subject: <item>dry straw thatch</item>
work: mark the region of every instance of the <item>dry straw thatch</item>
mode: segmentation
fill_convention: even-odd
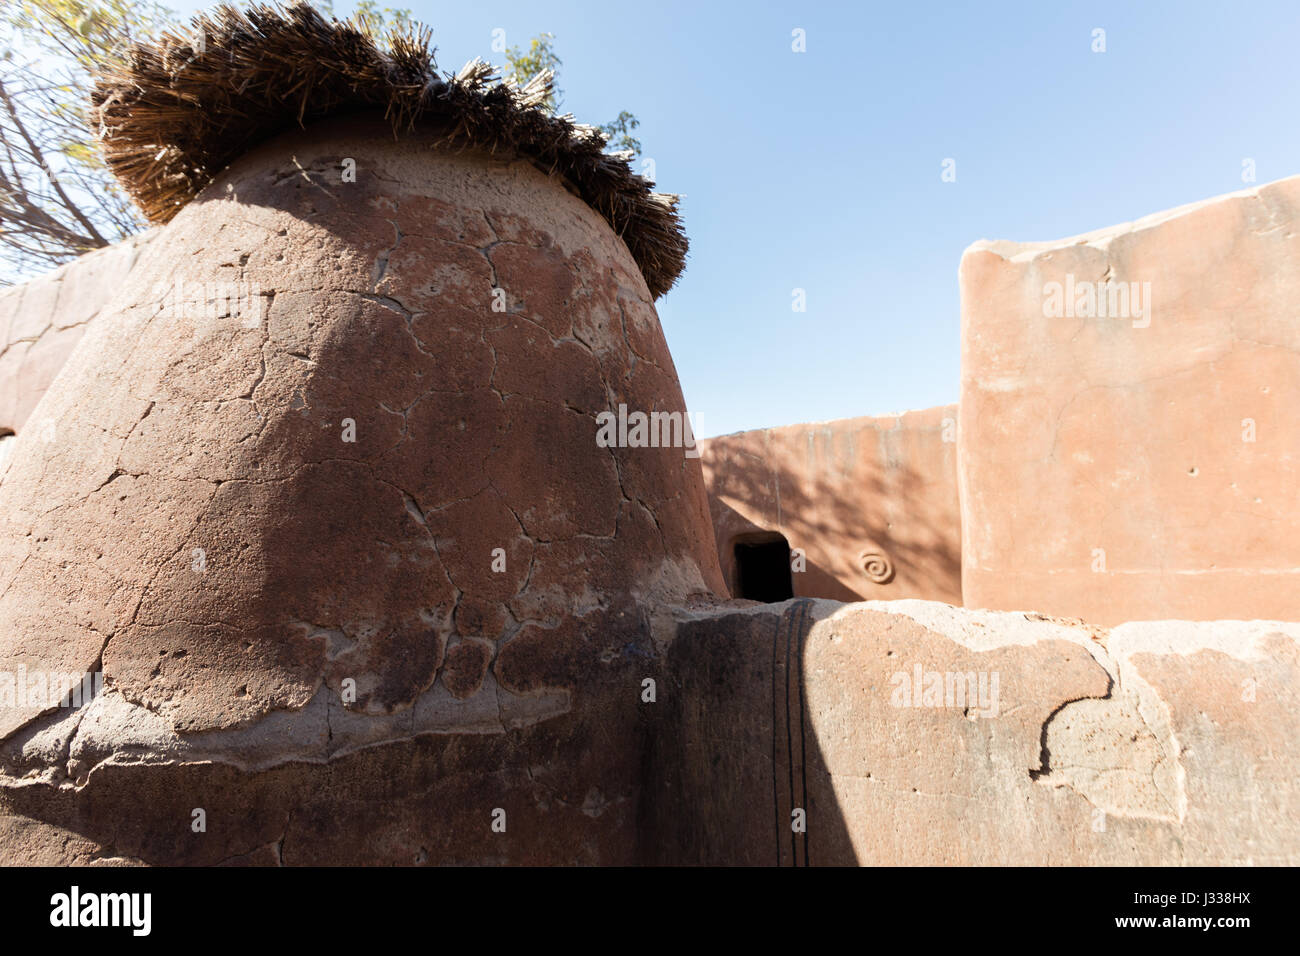
[[[93,113],[108,166],[152,222],[166,223],[237,156],[278,132],[328,116],[360,109],[382,110],[397,133],[410,135],[422,119],[444,145],[477,148],[527,159],[546,172],[557,172],[625,241],[656,298],[672,287],[684,267],[687,245],[673,195],[653,192],[648,181],[631,171],[627,155],[605,154],[605,136],[597,129],[554,114],[544,105],[552,78],[543,74],[520,88],[500,83],[492,66],[475,59],[456,74],[439,74],[427,29],[390,31],[383,46],[354,24],[326,19],[304,2],[285,7],[258,5],[242,11],[226,4],[195,18],[191,36],[165,32],[158,40],[133,47],[123,61],[102,71],[92,94]]]

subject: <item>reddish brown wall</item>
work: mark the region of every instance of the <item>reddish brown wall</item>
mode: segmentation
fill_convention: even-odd
[[[53,430],[20,432],[0,486],[0,673],[101,674],[105,691],[79,710],[33,695],[0,700],[0,810],[74,830],[92,844],[156,863],[208,863],[248,856],[315,863],[628,863],[633,857],[640,790],[639,709],[659,640],[672,635],[662,609],[722,590],[700,466],[679,447],[601,446],[598,419],[611,408],[685,409],[649,289],[624,241],[556,177],[504,156],[429,146],[434,129],[395,140],[381,117],[348,116],[282,135],[240,158],[164,227],[66,361],[33,415]],[[26,743],[67,718],[100,736],[37,752]],[[204,807],[217,841],[192,841],[185,805]],[[14,794],[14,782],[39,765],[48,785]],[[366,157],[356,182],[339,181],[340,157]],[[190,746],[210,748],[202,770],[191,761]],[[68,777],[88,803],[64,800]],[[497,808],[511,821],[506,833],[491,828]]]
[[[1300,401],[1300,227],[1300,176],[1053,243],[980,242],[966,251],[961,264],[963,336],[960,444],[963,522],[963,591],[967,606],[1043,612],[1106,624],[1150,618],[1295,620],[1300,614],[1300,432],[1295,417]],[[1108,281],[1149,291],[1149,308],[1120,318],[1088,315],[1086,282],[1099,289]],[[1064,312],[1049,302],[1056,285],[1073,288],[1085,307]]]
[[[762,530],[783,533],[792,548],[806,551],[807,570],[793,575],[794,595],[844,600],[923,598],[961,605],[960,532],[956,463],[956,406],[950,405],[888,417],[864,417],[743,432],[700,441],[711,514],[727,586],[736,591],[735,538]],[[862,555],[867,551],[883,554],[894,568],[892,578],[880,584],[864,572]]]
[[[1015,613],[978,611],[915,600],[846,605],[828,601],[798,601],[694,614],[681,622],[667,658],[673,692],[645,710],[652,752],[639,835],[645,859],[660,864],[961,866],[1052,865],[1294,865],[1300,861],[1300,742],[1293,731],[1300,698],[1300,626],[1265,622],[1146,622],[1106,629]],[[804,810],[802,835],[791,828],[795,810]],[[1243,685],[1262,690],[1244,702]],[[917,669],[932,689],[921,692]]]
[[[122,286],[138,257],[140,250],[156,232],[152,230],[119,243],[87,254],[47,274],[18,285],[0,289],[0,430],[19,432],[90,323]]]

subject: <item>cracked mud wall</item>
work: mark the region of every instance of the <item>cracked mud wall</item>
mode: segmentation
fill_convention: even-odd
[[[695,863],[949,865],[1153,865],[1300,862],[1300,795],[1293,780],[1300,763],[1294,720],[1300,625],[1265,622],[1125,624],[1113,631],[1037,615],[973,611],[922,601],[839,603],[796,599],[786,604],[685,614],[669,659],[671,678],[652,744],[657,790],[646,825],[657,862],[670,862],[681,849]],[[963,697],[947,686],[972,688],[996,674],[996,693]],[[927,684],[909,697],[899,692],[919,669]],[[792,813],[803,809],[806,831],[792,829]]]
[[[964,597],[966,606],[1041,611],[1108,624],[1147,619],[1295,619],[1300,616],[1300,433],[1293,421],[1300,400],[1300,325],[1295,318],[1300,292],[1300,176],[1056,243],[977,242],[962,258],[962,379],[959,441]],[[1098,300],[1123,283],[1149,289],[1142,315],[1088,317],[1088,296]],[[1068,315],[1048,303],[1052,283],[1075,292]]]
[[[123,286],[141,252],[157,231],[149,230],[121,242],[87,254],[44,275],[0,290],[0,431],[19,432],[28,425],[29,416],[84,333],[87,325],[103,312]]]
[[[625,246],[594,211],[531,165],[397,142],[381,120],[337,120],[274,140],[236,162],[146,248],[110,315],[94,322],[39,408],[57,430],[49,443],[20,434],[0,495],[0,668],[105,674],[106,694],[72,713],[37,706],[5,708],[5,802],[22,815],[89,837],[103,855],[210,862],[271,845],[291,806],[298,825],[363,806],[396,805],[373,849],[361,837],[321,836],[320,860],[335,839],[340,860],[478,859],[614,862],[629,853],[636,754],[616,748],[635,705],[660,603],[721,590],[698,463],[677,449],[599,448],[595,413],[614,407],[682,411],[684,403],[647,287]],[[201,785],[213,810],[237,821],[242,806],[266,807],[205,848],[151,832],[142,807],[181,807]],[[259,315],[179,316],[158,297],[177,282],[253,284]],[[455,831],[483,821],[497,798],[529,816],[597,819],[566,839],[563,825],[495,844],[456,843]],[[342,158],[357,158],[357,182],[341,182]],[[421,808],[435,795],[447,814],[433,822]],[[355,681],[356,701],[343,701],[346,681]]]
[[[625,251],[591,211],[533,169],[463,153],[430,163],[367,127],[336,127],[269,144],[233,168],[144,250],[107,322],[95,321],[38,411],[56,424],[52,442],[20,434],[0,495],[0,670],[105,671],[107,692],[79,709],[16,708],[0,724],[0,854],[6,862],[293,863],[1300,863],[1296,728],[1297,626],[1264,621],[1126,623],[1111,630],[1033,614],[976,612],[925,602],[796,601],[770,607],[709,609],[707,593],[722,588],[697,463],[670,449],[599,449],[593,441],[596,409],[684,407],[647,291]],[[259,282],[265,315],[256,327],[163,314],[154,292],[176,280]],[[997,677],[995,707],[926,697],[930,677]],[[337,181],[339,159],[366,156],[357,184]],[[203,840],[189,830],[194,806],[210,815]],[[506,550],[506,573],[489,572],[494,540]],[[895,696],[918,668],[923,679],[905,704]],[[489,831],[492,809],[507,811],[508,833]],[[339,689],[355,675],[360,697],[345,706]],[[645,677],[660,681],[656,703],[640,700]],[[342,419],[355,420],[358,442],[340,442]],[[489,310],[494,287],[508,292],[505,313]]]

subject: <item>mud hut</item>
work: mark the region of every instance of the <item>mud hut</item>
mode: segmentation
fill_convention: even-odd
[[[682,271],[686,247],[673,197],[655,193],[593,130],[545,110],[546,77],[519,89],[500,84],[480,61],[453,75],[439,72],[424,34],[395,34],[384,47],[355,28],[299,7],[219,11],[195,20],[193,33],[140,46],[93,93],[107,163],[161,231],[42,400],[54,439],[21,434],[0,490],[0,667],[46,681],[2,708],[4,842],[47,862],[110,856],[153,862],[629,862],[634,854],[638,759],[634,739],[659,609],[722,590],[698,459],[679,448],[604,447],[596,441],[596,415],[620,407],[684,412],[682,395],[653,304]],[[53,698],[54,675],[102,674],[103,690],[73,704]]]

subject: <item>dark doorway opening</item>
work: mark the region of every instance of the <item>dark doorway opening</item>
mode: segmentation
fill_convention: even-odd
[[[734,542],[737,584],[737,597],[768,603],[782,602],[793,597],[790,548],[787,540],[780,533],[768,532],[757,535],[748,535]]]

